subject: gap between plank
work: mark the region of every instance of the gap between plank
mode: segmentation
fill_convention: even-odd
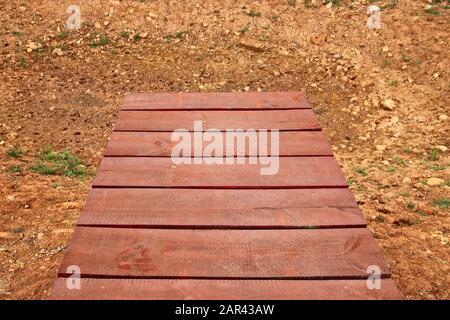
[[[187,108],[189,109],[183,108],[168,108],[148,109],[144,109],[134,106],[132,108],[122,109],[120,110],[121,112],[134,111],[152,112],[153,111],[210,111],[272,111],[295,110],[310,110],[312,107],[292,107],[272,108],[267,107],[265,108],[232,108],[228,109],[220,108]]]
[[[185,280],[296,280],[300,281],[303,280],[315,280],[319,281],[326,280],[364,280],[369,278],[370,274],[366,275],[356,276],[348,276],[344,275],[340,276],[312,276],[290,277],[218,277],[196,276],[129,276],[105,275],[81,274],[81,279],[85,278],[94,279],[162,279]],[[74,275],[69,273],[58,273],[58,277],[67,278]],[[382,279],[387,279],[391,278],[391,273],[387,274],[381,274],[380,277]]]
[[[169,186],[137,186],[129,185],[125,186],[109,185],[93,185],[92,188],[101,189],[109,188],[110,189],[121,189],[125,188],[138,189],[235,189],[258,190],[283,189],[348,189],[348,185],[338,185],[300,186],[219,186],[221,187],[213,186],[175,186],[177,187]]]
[[[166,155],[104,155],[104,158],[108,157],[109,158],[172,158],[172,156]],[[293,158],[297,158],[306,157],[304,158],[313,157],[323,157],[334,158],[334,156],[332,155],[326,155],[322,154],[317,155],[311,154],[313,155],[279,155],[275,156],[271,155],[263,156],[266,157],[274,157],[285,158],[289,157]],[[258,158],[262,156],[252,156],[246,155],[244,156],[237,156],[229,157],[225,156],[225,158],[231,158],[235,159],[240,158]],[[189,157],[177,157],[177,159],[181,158],[185,158],[189,159],[194,158],[217,158],[214,156],[191,156]]]
[[[103,228],[131,229],[161,229],[202,230],[306,230],[329,229],[342,229],[361,228],[365,228],[367,224],[360,223],[362,224],[345,225],[313,226],[307,227],[309,226],[238,226],[218,225],[214,226],[210,225],[145,225],[123,224],[112,225],[106,224],[77,224],[78,227]]]
[[[161,132],[174,132],[174,130],[149,130],[129,129],[113,129],[114,132],[150,132],[154,133]],[[278,132],[312,132],[321,131],[323,130],[319,128],[315,129],[314,128],[310,129],[278,129]],[[198,131],[189,130],[186,132],[206,132],[208,129],[200,131]],[[226,132],[226,130],[218,130],[214,132]],[[267,129],[270,130],[276,130],[274,129]]]

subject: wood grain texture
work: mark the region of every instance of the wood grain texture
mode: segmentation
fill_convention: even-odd
[[[248,164],[248,157],[243,159],[247,164],[235,164],[225,165],[215,164],[211,165],[201,164],[189,164],[173,165],[171,158],[149,158],[133,157],[125,158],[107,157],[102,160],[93,184],[96,187],[171,187],[224,188],[277,188],[294,187],[303,188],[314,187],[318,188],[337,187],[347,187],[347,183],[337,163],[333,157],[285,157],[279,158],[279,172],[273,175],[260,175],[261,164]]]
[[[276,129],[281,131],[294,130],[320,130],[320,126],[312,110],[307,109],[303,110],[292,110],[278,111],[274,110],[254,111],[146,111],[123,111],[119,113],[118,119],[114,131],[156,131],[171,132],[177,129],[185,129],[190,131],[194,131],[194,121],[203,121],[202,130],[215,129],[219,130],[252,129],[256,130],[265,129],[269,130]]]
[[[128,300],[132,299],[143,300],[303,300],[307,299],[320,300],[355,300],[368,299],[372,300],[387,299],[400,299],[401,295],[392,279],[382,279],[380,290],[371,290],[367,288],[366,280],[328,280],[324,281],[310,280],[203,280],[191,279],[187,280],[169,279],[81,279],[81,290],[67,290],[66,279],[58,278],[55,283],[50,299],[57,300],[93,300],[97,299],[120,300]]]
[[[390,275],[389,270],[371,234],[366,228],[305,230],[221,230],[145,229],[77,227],[61,266],[59,276],[69,276],[66,272],[68,266],[75,265],[80,267],[82,277],[179,278],[194,278],[237,279],[248,278],[265,279],[351,279],[368,277],[367,268],[372,265],[379,266],[382,278]]]
[[[105,152],[105,156],[145,156],[170,157],[173,149],[179,141],[171,141],[171,132],[113,132]],[[322,131],[301,131],[299,132],[280,132],[279,137],[279,156],[333,156],[329,142]],[[235,146],[235,154],[242,156],[249,156],[248,142],[243,153]],[[271,155],[272,150],[270,140],[268,144],[269,155]],[[194,155],[193,146],[191,150],[191,155]],[[222,153],[225,154],[225,146]],[[209,143],[204,143],[205,146]]]
[[[231,110],[274,109],[278,110],[287,109],[310,109],[311,107],[302,92],[271,92],[265,93],[251,92],[247,93],[239,92],[234,93],[142,93],[130,94],[125,97],[122,110]]]
[[[152,228],[320,228],[365,226],[366,222],[357,206],[350,189],[279,189],[271,190],[261,189],[257,190],[209,189],[95,189],[90,190],[87,202],[78,221],[78,225],[89,226],[104,226]]]

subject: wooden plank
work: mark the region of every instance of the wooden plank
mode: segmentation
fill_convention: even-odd
[[[276,129],[282,131],[293,130],[320,130],[320,126],[312,110],[307,109],[303,110],[287,110],[282,112],[273,110],[255,111],[124,111],[119,113],[118,119],[115,128],[116,131],[156,131],[171,132],[177,129],[185,129],[190,131],[194,131],[194,121],[203,121],[202,128],[203,131],[210,129],[224,130],[244,129],[242,130],[252,129],[256,130],[265,129],[269,130]]]
[[[192,189],[99,189],[94,188],[90,191],[87,202],[78,221],[78,225],[89,226],[113,226],[117,227],[162,228],[301,228],[364,227],[366,223],[349,189],[277,189],[273,190],[261,189],[252,190],[218,189],[203,190]]]
[[[160,187],[235,188],[287,188],[291,187],[302,188],[313,187],[317,188],[338,187],[347,187],[347,183],[334,157],[279,157],[279,171],[273,175],[262,175],[260,170],[263,166],[259,164],[248,164],[249,158],[240,158],[246,161],[246,164],[232,164],[228,165],[218,164],[207,165],[189,164],[174,165],[171,158],[153,158],[131,157],[121,158],[107,157],[102,160],[93,184],[96,187]]]
[[[105,156],[147,156],[170,157],[172,149],[179,141],[171,141],[171,132],[113,132],[105,152]],[[279,152],[280,156],[333,156],[329,142],[322,131],[297,131],[295,132],[280,132],[279,137]],[[249,152],[248,143],[246,144],[245,153],[241,153],[235,146],[235,153],[241,156],[248,156]],[[270,143],[267,144],[270,155],[272,150]],[[191,155],[193,155],[194,151],[192,146]],[[225,146],[222,153],[225,154]]]
[[[372,265],[379,266],[382,277],[387,277],[391,274],[370,232],[365,228],[302,230],[218,230],[152,229],[110,228],[77,227],[61,266],[59,276],[70,276],[66,271],[69,266],[76,265],[80,267],[81,277],[162,278],[184,278],[245,279],[249,278],[262,279],[266,278],[277,279],[351,279],[368,277],[367,268]]]
[[[350,191],[317,120],[303,93],[226,93],[132,94],[127,97],[89,195],[68,250],[61,265],[52,295],[53,299],[380,299],[394,299],[402,297],[390,276],[388,267]],[[175,164],[170,157],[175,144],[169,139],[176,128],[196,131],[238,129],[280,129],[280,156],[276,175],[262,175],[261,169],[268,166],[249,154],[248,150],[232,159],[235,164],[201,164],[205,159],[188,157],[196,164]],[[71,275],[67,268],[74,265],[81,267],[81,290],[68,290],[64,278]],[[369,266],[380,267],[382,290],[368,290],[366,280]],[[202,120],[203,128],[194,127],[194,122]]]
[[[125,97],[122,110],[231,110],[274,109],[278,110],[295,109],[310,109],[311,107],[307,101],[303,92],[286,92],[282,93],[278,92],[261,93],[255,92],[243,93],[245,92],[227,93],[170,93],[130,94]]]
[[[93,300],[97,299],[120,300],[128,300],[132,299],[143,300],[181,300],[185,299],[194,300],[299,300],[311,299],[316,300],[348,300],[353,299],[357,300],[368,299],[400,299],[401,295],[392,279],[382,279],[380,289],[368,289],[366,280],[236,280],[158,279],[81,279],[81,290],[67,290],[66,279],[58,277],[53,290],[50,299],[57,300]]]

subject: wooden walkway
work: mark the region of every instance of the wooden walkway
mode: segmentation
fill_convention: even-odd
[[[224,93],[210,94],[164,93],[160,94],[133,94],[127,96],[68,249],[61,266],[52,294],[51,299],[395,299],[402,297],[391,278],[385,260],[370,232],[318,122],[309,104],[302,93]],[[203,129],[280,129],[280,171],[274,175],[261,175],[257,164],[217,164],[173,165],[170,156],[175,143],[170,140],[172,131],[179,128],[192,129],[195,120],[203,120]],[[378,266],[381,273],[381,289],[369,289],[367,285],[367,268],[372,265]],[[81,273],[81,289],[67,289],[68,266],[79,266]]]

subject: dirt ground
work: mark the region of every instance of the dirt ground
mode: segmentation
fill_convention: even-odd
[[[0,269],[0,299],[43,299],[47,297],[115,121],[122,98],[128,92],[177,91],[305,91],[310,99],[355,195],[390,266],[394,278],[406,299],[450,299],[450,270],[449,266],[450,238],[450,146],[449,59],[449,1],[344,1],[297,0],[223,1],[202,0],[172,1],[143,0],[139,1],[0,1]],[[83,164],[75,163],[78,172],[60,170],[50,175],[38,165],[43,161],[50,161],[65,150],[79,159]],[[72,3],[81,7],[82,29],[71,31],[66,29],[67,8]],[[368,4],[381,6],[381,30],[369,30],[366,25]]]

